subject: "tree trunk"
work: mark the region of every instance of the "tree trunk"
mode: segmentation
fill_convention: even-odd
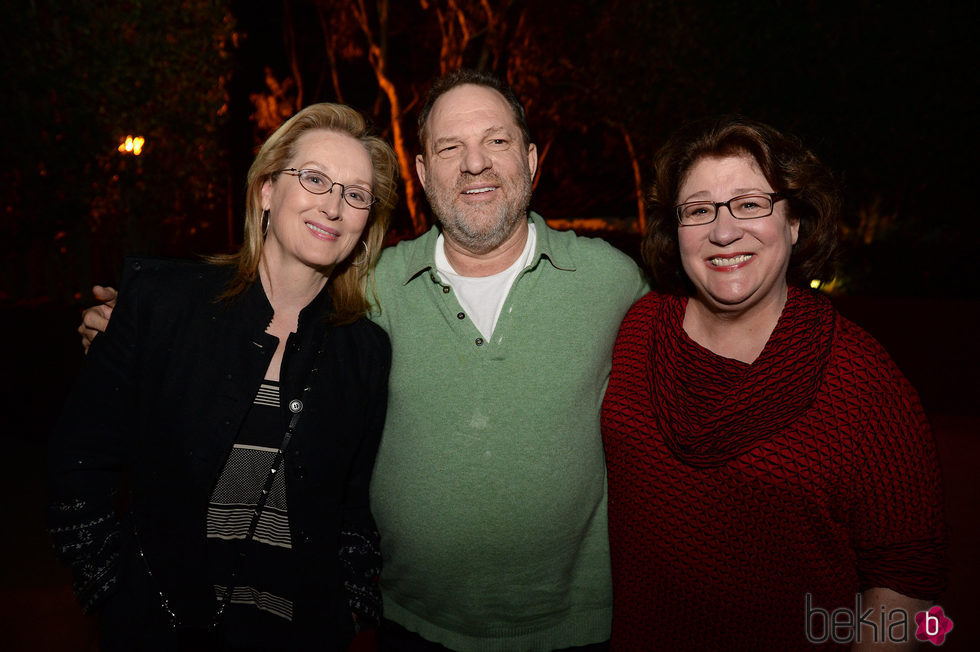
[[[633,173],[635,188],[635,194],[637,205],[637,229],[640,235],[644,235],[646,228],[645,204],[643,186],[641,167],[628,130],[623,123],[617,123],[617,126],[624,140],[630,157]]]
[[[421,235],[428,227],[427,221],[419,206],[418,190],[415,184],[415,174],[414,157],[407,147],[401,122],[401,111],[397,90],[392,82],[384,74],[380,67],[374,67],[379,85],[388,98],[390,107],[393,146],[397,157],[405,189],[405,197],[414,234]]]
[[[402,112],[396,86],[385,73],[386,51],[385,45],[386,40],[388,13],[388,0],[379,0],[377,4],[380,36],[380,40],[375,39],[363,0],[359,1],[352,9],[365,36],[369,49],[369,61],[375,73],[379,87],[388,99],[390,110],[393,143],[405,189],[405,198],[414,235],[421,235],[427,228],[427,221],[419,206],[420,202],[415,181],[414,157],[407,147],[401,122]]]
[[[331,81],[337,102],[342,104],[345,103],[340,84],[338,71],[336,51],[337,47],[336,40],[336,36],[330,28],[327,21],[327,17],[323,7],[318,5],[318,16],[326,47],[326,52],[328,59],[330,70]]]
[[[295,82],[297,91],[296,102],[296,110],[301,110],[304,106],[304,82],[299,67],[298,54],[296,48],[296,39],[295,32],[290,5],[288,0],[283,3],[283,30],[284,42],[288,53],[290,69]]]

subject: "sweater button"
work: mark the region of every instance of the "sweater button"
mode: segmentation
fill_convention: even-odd
[[[461,320],[462,320],[465,318],[465,314],[463,312],[459,312],[457,315],[457,318]]]
[[[443,286],[443,292],[444,294],[448,294],[450,291],[450,287],[448,286]]]
[[[484,342],[483,338],[476,338],[475,343],[477,346],[481,346],[485,343]]]

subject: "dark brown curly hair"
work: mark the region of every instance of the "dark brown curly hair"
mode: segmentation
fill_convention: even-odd
[[[678,225],[675,209],[678,192],[690,170],[702,159],[744,155],[752,156],[775,191],[785,196],[788,204],[788,218],[799,220],[799,235],[790,258],[787,277],[789,284],[806,287],[812,279],[831,280],[835,274],[839,247],[840,215],[840,194],[834,175],[795,137],[783,134],[771,126],[738,116],[723,116],[693,122],[675,132],[656,154],[654,164],[655,179],[648,195],[648,222],[642,246],[643,258],[659,292],[693,295],[693,287],[682,268],[678,243]]]

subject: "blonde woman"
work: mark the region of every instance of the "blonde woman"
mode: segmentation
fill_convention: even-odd
[[[84,368],[50,446],[51,501],[48,521],[59,554],[74,570],[75,588],[84,609],[99,612],[103,649],[346,649],[358,624],[378,617],[379,601],[374,581],[378,569],[377,536],[369,510],[367,490],[385,415],[390,346],[384,331],[367,321],[366,277],[378,257],[395,199],[395,156],[388,145],[370,133],[359,113],[342,105],[318,104],[300,111],[266,140],[249,171],[244,244],[238,253],[199,264],[130,261],[110,329],[94,340]],[[115,499],[125,485],[124,501]]]

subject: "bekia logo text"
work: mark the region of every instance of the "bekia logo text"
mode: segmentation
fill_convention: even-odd
[[[837,644],[860,643],[866,639],[876,643],[891,642],[907,642],[910,637],[910,623],[909,614],[905,609],[895,608],[888,610],[883,605],[877,610],[864,607],[862,594],[856,594],[854,608],[841,607],[830,610],[814,605],[812,595],[808,592],[805,596],[805,628],[807,641],[814,645],[831,641]],[[953,629],[953,621],[944,614],[942,607],[935,605],[928,610],[916,613],[914,617],[915,627],[915,638],[920,641],[928,641],[934,645],[942,645],[946,635]]]

